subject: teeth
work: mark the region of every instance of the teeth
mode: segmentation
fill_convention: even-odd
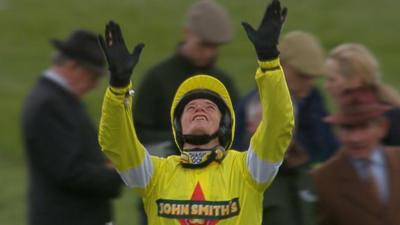
[[[206,120],[206,117],[202,115],[198,115],[200,116],[195,116],[193,120]]]

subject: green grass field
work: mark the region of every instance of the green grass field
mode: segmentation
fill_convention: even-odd
[[[63,38],[75,28],[86,28],[98,32],[103,32],[104,24],[111,18],[121,24],[128,44],[132,47],[139,41],[147,43],[140,62],[135,71],[133,82],[140,82],[141,76],[151,65],[158,62],[170,54],[181,37],[181,30],[186,8],[195,1],[131,0],[112,1],[108,0],[71,0],[67,1],[47,0],[0,0],[0,119],[0,225],[18,225],[25,224],[25,200],[26,170],[19,125],[20,111],[23,99],[41,72],[48,67],[53,50],[47,41],[52,38]],[[353,0],[281,0],[289,9],[289,15],[283,33],[294,30],[304,30],[313,33],[319,37],[326,50],[342,42],[359,42],[369,46],[379,59],[381,63],[385,81],[398,88],[400,84],[397,61],[400,56],[400,30],[398,26],[400,19],[398,12],[400,3],[390,0],[371,1]],[[254,87],[255,54],[240,25],[243,19],[257,26],[268,1],[253,0],[239,1],[220,0],[219,2],[227,7],[233,18],[236,34],[232,43],[222,48],[219,65],[233,76],[242,94]],[[138,196],[126,189],[122,198],[116,202],[116,216],[118,225],[136,224],[135,200]],[[97,123],[99,118],[102,96],[106,83],[105,79],[100,87],[86,98],[93,120]]]

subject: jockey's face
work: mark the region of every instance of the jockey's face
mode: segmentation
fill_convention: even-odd
[[[182,134],[185,135],[211,135],[219,129],[221,117],[221,113],[217,105],[213,102],[207,99],[196,99],[189,102],[184,108],[181,118]]]

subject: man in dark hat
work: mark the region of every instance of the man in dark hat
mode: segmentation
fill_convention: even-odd
[[[97,40],[96,35],[84,30],[76,30],[66,41],[52,40],[52,44],[57,50],[51,67],[43,73],[29,94],[24,105],[22,119],[23,136],[28,162],[29,183],[28,194],[28,225],[103,225],[112,223],[111,199],[116,197],[120,194],[121,179],[101,153],[97,140],[97,132],[84,107],[81,98],[96,86],[104,71],[105,61]]]
[[[313,172],[313,177],[318,195],[317,214],[319,224],[328,225],[376,225],[380,224],[391,225],[400,224],[400,194],[399,190],[400,186],[400,148],[389,148],[381,145],[381,141],[387,132],[389,124],[383,114],[391,108],[382,104],[377,100],[373,87],[362,87],[346,91],[341,95],[340,112],[325,118],[326,122],[334,124],[338,127],[338,136],[343,146],[341,150],[322,166]]]

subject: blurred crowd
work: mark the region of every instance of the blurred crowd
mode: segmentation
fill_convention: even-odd
[[[391,225],[400,224],[400,96],[394,88],[383,82],[378,60],[367,46],[359,43],[343,43],[326,52],[316,36],[305,31],[288,31],[281,39],[279,46],[280,58],[294,106],[296,123],[293,140],[278,174],[264,195],[263,224],[274,225],[373,225],[378,224]],[[83,96],[95,88],[97,81],[104,75],[105,61],[98,46],[95,34],[89,31],[79,30],[74,32],[64,41],[57,40],[51,41],[56,51],[52,65],[44,71],[25,103],[22,123],[27,156],[29,163],[29,220],[31,225],[62,224],[112,224],[112,211],[110,201],[119,195],[122,183],[112,166],[103,156],[97,142],[97,134],[81,100]],[[221,5],[209,0],[197,1],[189,10],[182,30],[183,37],[169,57],[148,69],[135,93],[135,126],[140,139],[152,154],[164,157],[173,154],[179,154],[172,137],[169,113],[174,93],[182,81],[195,74],[209,74],[221,80],[227,88],[235,104],[236,126],[234,149],[246,152],[261,119],[261,107],[256,87],[240,98],[232,77],[217,66],[219,49],[233,38],[232,23],[228,13]],[[138,201],[137,206],[141,213],[140,224],[146,224],[142,203]]]

